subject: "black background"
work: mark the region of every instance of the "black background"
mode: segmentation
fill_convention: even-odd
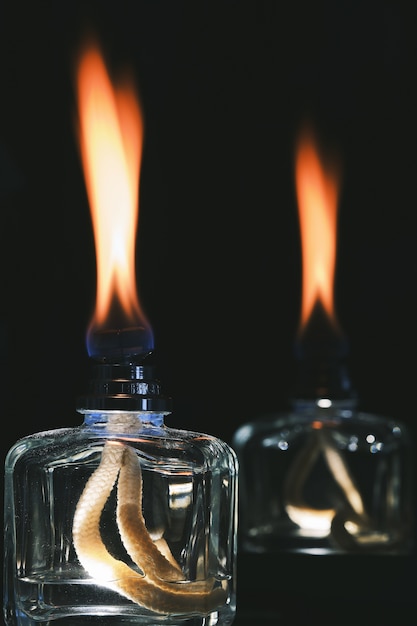
[[[294,141],[301,123],[308,115],[324,142],[338,151],[344,168],[340,201],[335,296],[338,315],[349,340],[351,373],[364,410],[397,417],[409,425],[413,438],[416,432],[416,138],[417,6],[406,2],[200,2],[124,1],[22,3],[3,0],[0,5],[0,43],[1,373],[2,457],[19,436],[48,428],[77,425],[82,419],[75,411],[76,397],[85,391],[89,368],[84,336],[95,302],[95,257],[90,216],[75,137],[72,61],[87,25],[95,28],[112,69],[131,65],[143,98],[146,131],[140,189],[140,215],[137,250],[139,295],[156,335],[158,376],[166,393],[174,398],[174,410],[166,425],[212,433],[229,442],[236,427],[260,414],[285,408],[293,373],[293,343],[299,315],[301,278],[300,247],[293,174]],[[266,600],[242,593],[241,621]],[[306,580],[294,573],[293,585],[305,599]],[[393,595],[401,595],[405,574],[401,566]],[[253,575],[244,568],[240,578],[243,590]],[[416,605],[407,588],[406,599],[415,621]],[[380,616],[375,624],[393,623]],[[328,623],[343,623],[333,616]]]

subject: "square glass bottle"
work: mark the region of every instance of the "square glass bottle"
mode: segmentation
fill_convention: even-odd
[[[372,553],[379,554],[409,554],[413,543],[413,446],[408,428],[399,420],[359,410],[344,362],[335,356],[321,360],[302,358],[298,377],[298,386],[289,410],[263,416],[243,425],[234,433],[232,444],[239,458],[240,476],[239,534],[242,551],[256,553],[267,553],[280,551],[314,554]]]
[[[85,416],[83,424],[75,428],[65,428],[38,433],[23,438],[10,449],[5,462],[5,558],[4,619],[8,626],[49,625],[82,626],[88,624],[184,624],[196,626],[232,623],[235,613],[235,589],[237,466],[234,452],[221,440],[209,435],[170,428],[164,424],[165,416],[170,413],[169,401],[161,395],[159,384],[153,377],[153,368],[146,359],[143,363],[97,363],[90,394],[81,399],[77,410]]]

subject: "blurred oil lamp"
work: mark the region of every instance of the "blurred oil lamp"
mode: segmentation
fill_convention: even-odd
[[[97,290],[95,311],[87,333],[87,347],[94,369],[89,391],[78,402],[77,411],[85,416],[82,426],[38,433],[21,439],[8,452],[5,467],[5,575],[4,614],[6,625],[62,624],[82,626],[88,624],[182,624],[186,625],[231,624],[235,614],[235,572],[237,516],[237,460],[232,448],[214,436],[167,427],[163,421],[171,411],[170,400],[163,395],[153,372],[153,333],[138,300],[135,273],[135,241],[138,212],[138,187],[144,125],[139,100],[131,82],[114,87],[96,42],[91,41],[81,50],[76,69],[80,149],[94,230],[97,264]]]
[[[239,543],[243,552],[265,552],[282,551],[321,554],[354,552],[407,553],[411,547],[412,527],[411,513],[412,499],[411,442],[406,427],[396,420],[360,411],[347,367],[348,343],[336,316],[333,293],[335,271],[337,218],[340,177],[334,160],[325,161],[314,132],[306,126],[300,133],[296,144],[295,177],[302,249],[302,297],[300,323],[295,342],[296,372],[293,397],[289,411],[260,417],[238,428],[231,441],[240,462],[240,498]]]

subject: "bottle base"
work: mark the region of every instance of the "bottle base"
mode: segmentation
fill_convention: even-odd
[[[363,535],[356,537],[344,533],[338,535],[334,532],[323,533],[318,531],[314,533],[311,529],[307,532],[300,529],[295,530],[284,524],[278,528],[273,529],[269,528],[263,532],[261,528],[242,534],[240,541],[240,551],[247,553],[257,554],[280,553],[292,553],[318,555],[371,554],[387,555],[409,555],[413,548],[413,543],[410,538],[410,533],[391,532],[385,531],[363,533]]]
[[[50,615],[43,617],[39,616],[33,617],[22,611],[17,611],[4,617],[6,626],[101,626],[109,626],[225,626],[229,626],[233,623],[235,616],[235,610],[230,607],[224,607],[205,616],[192,615],[188,616],[146,615],[124,615],[112,613],[112,607],[108,607],[106,612],[101,611],[96,614],[91,614],[91,607],[88,607],[89,614],[83,614],[77,613],[60,617]],[[119,606],[113,608],[119,611]]]

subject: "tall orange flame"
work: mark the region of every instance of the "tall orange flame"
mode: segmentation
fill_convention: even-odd
[[[300,328],[304,328],[317,304],[321,304],[331,323],[337,327],[334,302],[334,285],[336,254],[336,237],[339,188],[339,176],[336,168],[326,169],[320,158],[315,139],[311,131],[304,129],[299,136],[296,148],[295,173],[297,198],[301,236],[302,258],[302,298]]]
[[[90,42],[84,49],[77,66],[76,85],[79,120],[79,144],[94,231],[97,271],[96,311],[89,327],[102,328],[109,324],[109,318],[116,309],[123,312],[124,325],[147,324],[138,299],[136,284],[135,261],[135,242],[139,208],[138,197],[144,126],[139,99],[131,81],[115,88],[111,81],[98,46],[95,42]]]

